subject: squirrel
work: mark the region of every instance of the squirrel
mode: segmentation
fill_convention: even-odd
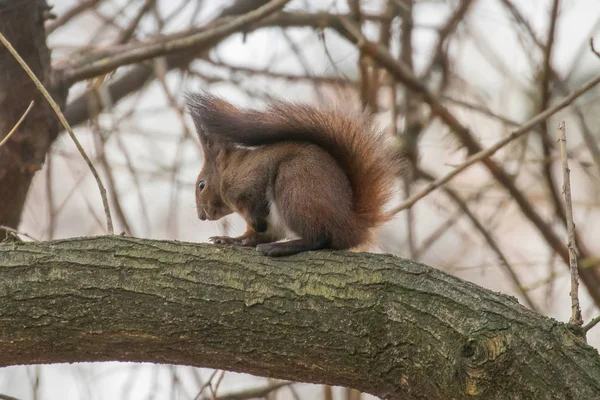
[[[221,98],[205,92],[186,94],[187,105],[198,134],[204,156],[204,165],[197,179],[195,190],[197,213],[200,220],[216,220],[235,212],[242,216],[247,224],[246,232],[239,237],[217,236],[209,238],[212,243],[255,247],[264,255],[275,257],[322,249],[352,250],[373,244],[373,229],[390,219],[383,209],[395,192],[395,184],[401,164],[399,153],[390,147],[383,133],[375,128],[371,117],[367,112],[349,113],[337,109],[327,110],[301,103],[277,101],[262,110],[239,108]]]

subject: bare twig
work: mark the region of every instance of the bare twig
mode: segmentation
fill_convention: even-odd
[[[23,232],[21,232],[10,227],[2,225],[0,225],[0,230],[3,230],[11,233],[16,235],[20,235],[28,238],[35,242],[38,242],[39,240]]]
[[[308,75],[303,75],[273,71],[266,69],[259,69],[245,66],[231,65],[221,62],[209,59],[201,59],[202,62],[206,62],[213,66],[225,69],[231,74],[236,73],[241,73],[254,76],[256,75],[274,79],[281,79],[294,82],[295,81],[314,81],[315,83],[322,84],[344,86],[353,86],[357,84],[357,81],[350,80],[335,76],[331,77],[330,76]],[[194,71],[190,71],[190,74],[194,75]]]
[[[550,88],[551,80],[554,71],[552,65],[552,57],[555,40],[555,34],[558,21],[558,10],[560,6],[560,0],[554,0],[551,12],[549,28],[546,45],[542,47],[543,53],[543,65],[538,79],[540,82],[540,99],[539,112],[548,108],[552,96]],[[545,161],[542,165],[543,174],[549,189],[551,197],[555,206],[555,211],[560,214],[561,208],[559,197],[555,187],[554,177],[551,172],[551,163]],[[539,130],[544,157],[551,158],[551,145],[548,132],[547,121],[543,121],[540,125]]]
[[[589,323],[582,327],[583,332],[586,333],[600,322],[600,316],[596,316],[598,317],[593,318]]]
[[[374,85],[374,78],[375,72],[372,66],[372,61],[368,55],[361,51],[358,58],[359,84],[359,90],[362,107],[376,112],[378,108],[377,105],[376,91],[377,89]],[[357,26],[362,29],[363,20],[360,2],[359,0],[349,0],[348,5],[350,9],[350,13],[351,17]]]
[[[560,82],[557,85],[563,86],[558,75],[554,70],[552,66],[552,56],[555,42],[555,38],[559,17],[560,0],[553,0],[550,16],[550,22],[547,37],[546,44],[540,47],[544,56],[542,67],[536,80],[540,82],[540,93],[539,112],[543,111],[549,107],[552,96],[551,86],[552,80]],[[541,171],[548,190],[549,198],[554,208],[554,213],[561,222],[566,226],[568,225],[567,218],[562,205],[559,192],[557,186],[556,178],[552,172],[552,161],[545,161],[540,163]],[[548,121],[546,120],[539,124],[538,132],[542,147],[542,153],[545,160],[551,160],[553,148],[548,127]],[[565,159],[569,155],[565,153]],[[533,30],[530,35],[534,35]],[[578,242],[574,239],[574,243]]]
[[[559,137],[563,175],[563,191],[565,199],[565,208],[567,220],[568,243],[569,259],[571,278],[571,291],[570,293],[572,306],[572,314],[569,323],[579,326],[583,325],[581,310],[579,302],[578,293],[579,282],[577,254],[575,236],[575,227],[573,219],[570,182],[570,171],[568,167],[568,158],[566,148],[566,136],[565,121],[559,122]]]
[[[35,101],[31,101],[27,109],[26,109],[24,113],[11,130],[1,141],[0,139],[0,147],[2,147],[17,130],[28,114],[33,107]]]
[[[67,131],[74,142],[77,148],[89,167],[97,183],[101,195],[107,222],[107,229],[110,234],[114,234],[114,232],[110,210],[105,188],[101,181],[100,176],[87,155],[61,111],[60,108],[37,77],[3,34],[0,31],[0,41],[9,51],[29,76],[39,90],[53,109],[62,124]]]
[[[572,103],[577,98],[589,90],[600,82],[600,75],[599,75],[565,98],[555,106],[542,112],[531,119],[505,138],[499,141],[494,145],[475,154],[470,157],[463,163],[456,167],[453,171],[442,177],[430,183],[421,191],[412,196],[391,211],[392,215],[412,206],[418,201],[439,187],[447,183],[456,176],[473,164],[489,157],[514,140],[528,132],[538,124]]]
[[[110,191],[110,195],[116,216],[122,223],[124,232],[128,235],[136,236],[122,206],[120,200],[115,177],[107,158],[105,148],[105,143],[107,139],[102,137],[100,124],[98,118],[90,119],[92,132],[95,134],[96,138],[95,144],[97,149],[98,159],[102,168],[104,169],[106,182]]]
[[[211,392],[212,396],[211,400],[216,400],[217,398],[217,393],[218,391],[225,374],[225,371],[221,371],[221,373],[215,384],[214,390],[211,383],[211,385],[209,385],[209,389]]]
[[[402,140],[403,146],[403,150],[410,162],[410,166],[407,170],[406,176],[403,181],[404,191],[404,195],[406,198],[410,197],[412,191],[415,178],[415,170],[418,165],[418,142],[423,130],[423,123],[421,113],[420,101],[410,89],[404,91],[403,99],[404,117],[404,124]],[[413,11],[413,0],[402,0],[403,7],[400,7],[402,18],[402,22],[400,44],[400,58],[412,73],[414,73],[413,50],[413,39],[412,41],[414,20]],[[411,208],[406,211],[407,241],[408,253],[411,259],[416,259],[415,254],[415,216]]]
[[[520,127],[518,122],[497,114],[483,106],[446,95],[440,95],[441,99],[465,108],[479,113],[490,118],[494,119],[503,124],[512,126],[513,127]]]
[[[194,398],[194,400],[198,400],[202,397],[201,396],[205,389],[211,385],[212,385],[212,381],[218,372],[218,370],[214,370],[213,372],[207,381],[202,385],[197,394]]]

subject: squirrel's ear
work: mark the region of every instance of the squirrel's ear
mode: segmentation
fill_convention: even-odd
[[[206,130],[200,125],[196,125],[197,134],[200,140],[201,146],[206,157],[212,158],[216,158],[223,149],[228,148],[224,142],[214,135],[207,134]]]
[[[210,149],[212,146],[212,141],[203,128],[197,124],[195,124],[196,128],[196,131],[200,141],[202,147]]]
[[[223,145],[218,145],[215,150],[217,154],[216,158],[216,162],[217,168],[222,169],[220,170],[224,169],[228,162],[229,157],[231,153],[231,149],[229,146]]]

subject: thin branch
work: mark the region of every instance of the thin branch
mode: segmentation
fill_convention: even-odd
[[[542,47],[543,53],[543,67],[537,80],[540,80],[540,97],[539,112],[548,108],[552,95],[550,86],[554,71],[552,65],[552,57],[555,40],[555,34],[558,21],[558,10],[560,6],[560,0],[554,0],[553,5],[551,10],[550,21],[546,44]],[[565,221],[565,216],[561,206],[560,197],[556,188],[555,180],[551,170],[552,162],[542,162],[541,165],[543,175],[547,184],[547,188],[555,210],[561,220]],[[549,131],[548,130],[547,121],[543,121],[539,127],[539,134],[541,141],[544,158],[550,159],[552,150]]]
[[[372,66],[372,59],[362,51],[359,54],[357,67],[359,74],[359,90],[362,108],[377,112],[378,108],[377,102],[376,89],[373,84],[373,78],[374,72]],[[348,0],[348,4],[350,11],[350,17],[358,27],[362,30],[363,22],[360,1],[358,0]]]
[[[445,95],[439,95],[441,99],[465,108],[479,113],[490,118],[494,119],[503,124],[512,126],[513,127],[519,127],[519,123],[515,121],[505,117],[497,114],[485,107],[480,105],[455,98],[451,96]]]
[[[419,138],[423,130],[423,123],[420,111],[421,107],[418,99],[411,90],[407,89],[403,95],[404,119],[404,125],[402,138],[403,150],[407,157],[410,165],[403,181],[404,191],[404,195],[406,198],[410,197],[415,179],[415,170],[418,165],[418,144]],[[402,22],[400,44],[400,58],[412,73],[414,73],[413,50],[413,39],[412,41],[414,20],[413,11],[413,0],[403,0],[402,3],[405,6],[400,8],[402,16]],[[410,208],[406,214],[407,238],[408,253],[410,258],[415,260],[415,216]]]
[[[465,162],[459,165],[452,171],[446,175],[430,183],[420,192],[415,194],[392,210],[390,214],[393,215],[413,205],[418,201],[439,187],[445,184],[472,165],[493,155],[499,150],[514,140],[527,133],[538,124],[569,105],[576,99],[596,85],[600,82],[600,75],[599,75],[565,98],[555,106],[542,112],[531,119],[505,138],[499,141],[494,145],[470,156]]]
[[[578,295],[579,284],[578,267],[575,232],[575,225],[573,219],[570,180],[570,171],[568,165],[568,158],[566,148],[566,136],[565,121],[559,122],[559,137],[563,175],[563,191],[565,199],[565,207],[568,237],[568,241],[569,261],[571,277],[571,289],[570,293],[572,306],[572,314],[569,323],[579,326],[583,325],[581,310]]]
[[[97,171],[90,160],[61,111],[60,108],[53,99],[41,82],[35,75],[26,63],[2,33],[0,31],[0,40],[18,62],[35,84],[37,88],[43,95],[54,111],[62,124],[67,131],[74,142],[77,148],[89,167],[97,183],[101,196],[107,221],[107,229],[111,236],[114,232],[109,205],[107,198],[106,191]]]
[[[100,60],[73,70],[64,70],[63,80],[69,84],[113,71],[119,67],[147,60],[156,57],[184,50],[188,50],[220,38],[260,20],[281,9],[287,4],[290,0],[273,0],[260,8],[221,24],[216,23],[215,28],[181,37],[181,34],[175,34],[176,37],[170,40],[164,38],[157,43],[157,39],[142,43],[137,43],[132,47],[127,47],[116,54],[107,56]]]
[[[593,38],[591,36],[590,41],[590,47],[592,52],[599,58],[600,58],[600,53],[595,49],[594,42]]]
[[[35,242],[39,242],[40,241],[25,233],[4,225],[0,225],[0,230],[5,230],[3,231],[9,232],[16,235],[20,235],[28,238]]]
[[[197,394],[194,398],[194,400],[198,400],[201,399],[201,396],[205,389],[211,385],[212,383],[212,381],[218,372],[218,371],[219,370],[215,369],[207,381],[202,385]]]
[[[589,323],[582,327],[583,332],[586,333],[600,322],[600,316],[597,316],[589,322]]]
[[[124,232],[128,235],[135,236],[135,233],[132,229],[121,203],[114,175],[107,158],[105,149],[107,138],[103,138],[100,125],[98,118],[94,118],[90,120],[91,124],[91,129],[96,138],[95,142],[96,144],[98,157],[97,158],[105,172],[105,177],[116,216],[122,223]]]
[[[550,22],[547,35],[546,44],[539,48],[543,51],[543,61],[542,68],[535,80],[540,82],[540,93],[539,112],[544,111],[550,104],[552,94],[550,86],[553,80],[558,82],[558,86],[564,86],[559,76],[554,70],[552,66],[552,57],[555,41],[556,32],[559,19],[560,0],[553,0],[553,3],[550,14]],[[545,181],[551,203],[554,209],[553,212],[562,223],[567,226],[567,217],[562,206],[559,192],[557,188],[556,178],[552,172],[552,144],[548,127],[548,121],[546,120],[539,124],[538,134],[541,141],[542,152],[544,160],[540,164],[542,175]],[[530,31],[530,35],[534,35],[534,31]],[[567,152],[564,157],[568,157]],[[578,242],[574,239],[574,243]]]
[[[208,59],[200,59],[199,61],[208,63],[213,66],[225,69],[230,73],[241,73],[252,76],[262,76],[273,79],[281,79],[294,82],[295,81],[313,81],[319,84],[323,84],[343,86],[353,86],[357,85],[357,81],[350,80],[335,76],[310,75],[302,75],[290,73],[277,72],[266,69],[260,69],[244,66],[232,65]],[[193,75],[194,71],[193,70],[189,72]]]
[[[225,371],[221,371],[221,373],[215,384],[214,390],[211,383],[211,385],[209,385],[209,389],[211,392],[212,396],[211,400],[216,400],[217,393],[225,374]]]
[[[2,147],[10,138],[17,130],[18,128],[25,119],[28,114],[33,107],[35,101],[31,101],[24,113],[11,130],[1,141],[0,139],[0,147]]]

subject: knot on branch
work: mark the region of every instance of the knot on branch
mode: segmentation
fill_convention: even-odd
[[[505,375],[513,359],[510,355],[513,336],[509,331],[502,331],[500,332],[487,332],[469,339],[462,349],[462,364],[459,368],[458,372],[464,393],[470,396],[481,395],[492,386],[501,375]]]

